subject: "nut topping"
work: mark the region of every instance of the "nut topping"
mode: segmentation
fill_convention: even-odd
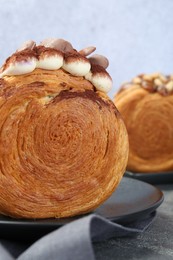
[[[140,77],[137,77],[133,79],[132,82],[136,84],[140,84],[142,81]]]
[[[103,67],[105,69],[108,67],[109,63],[108,59],[105,57],[105,56],[96,54],[90,57],[89,58],[89,62],[90,60],[91,64],[99,65]]]
[[[80,54],[84,56],[87,56],[94,52],[96,49],[96,47],[90,46],[92,47],[87,47],[79,51]]]
[[[27,40],[29,41],[24,42],[20,48],[16,50],[18,51],[17,52],[27,49],[33,50],[36,45],[37,44],[33,41],[31,40]]]
[[[173,93],[173,75],[167,76],[164,75],[160,73],[154,73],[152,74],[141,74],[133,79],[132,79],[131,83],[126,83],[125,86],[123,84],[123,88],[124,88],[130,84],[134,86],[136,83],[139,87],[140,84],[140,86],[148,91],[153,93],[156,92],[160,93],[160,94],[165,96]]]
[[[55,39],[49,38],[44,40],[39,44],[42,45],[46,47],[53,48],[54,48],[63,52],[69,52],[73,50],[73,48],[70,42],[66,41],[62,39]]]

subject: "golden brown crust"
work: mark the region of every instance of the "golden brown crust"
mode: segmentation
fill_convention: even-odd
[[[5,76],[1,82],[0,91],[0,192],[0,212],[14,217],[34,218],[66,217],[85,213],[94,209],[107,199],[118,185],[123,175],[126,165],[128,153],[128,139],[124,124],[116,108],[105,94],[94,91],[93,85],[82,77],[75,77],[61,69],[54,71],[48,71],[36,68],[32,73],[18,76]]]
[[[122,115],[128,131],[130,149],[127,169],[136,172],[154,172],[169,171],[173,170],[173,119],[173,94],[169,93],[169,95],[163,95],[157,91],[156,92],[152,92],[145,89],[139,84],[131,83],[128,87],[119,92],[115,95],[114,102]]]

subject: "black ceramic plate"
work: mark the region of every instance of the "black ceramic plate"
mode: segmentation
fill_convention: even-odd
[[[93,212],[110,220],[115,221],[119,223],[127,223],[144,218],[153,211],[162,203],[163,199],[163,195],[161,191],[157,188],[149,184],[136,180],[130,178],[124,177],[121,182],[118,188],[112,195],[109,199]],[[53,230],[54,230],[61,226],[81,217],[76,217],[65,219],[55,219],[33,220],[14,219],[0,215],[0,237],[5,238],[18,240],[22,239],[23,240],[37,239]]]
[[[168,172],[152,173],[135,173],[127,171],[126,170],[125,176],[135,179],[136,179],[152,184],[172,184],[173,182],[173,172]]]

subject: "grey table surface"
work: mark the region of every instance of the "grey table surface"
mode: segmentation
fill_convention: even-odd
[[[96,260],[114,260],[112,259],[121,260],[125,259],[132,260],[142,259],[149,260],[153,260],[157,259],[162,260],[173,259],[173,184],[169,184],[167,185],[162,185],[158,186],[163,192],[165,197],[164,201],[158,209],[156,218],[147,231],[141,234],[136,237],[130,237],[111,239],[107,241],[99,243],[94,243],[94,249],[96,256]]]
[[[173,184],[169,184],[165,185],[160,185],[159,187],[163,192],[165,197],[164,201],[161,206],[157,210],[157,214],[155,220],[145,232],[137,236],[133,237],[113,238],[104,242],[94,243],[94,249],[96,260],[114,260],[112,259],[121,260],[125,259],[132,260],[142,259],[148,260],[152,259],[153,260],[157,259],[162,260],[173,259],[173,203]],[[10,253],[15,257],[16,257],[26,249],[30,246],[30,242],[22,241],[24,242],[10,241],[1,239],[1,243],[10,249]]]

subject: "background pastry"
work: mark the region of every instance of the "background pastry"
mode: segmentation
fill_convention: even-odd
[[[136,172],[154,172],[169,171],[173,170],[173,76],[165,76],[158,73],[150,75],[140,75],[132,80],[131,82],[123,84],[119,92],[115,95],[114,102],[122,115],[126,125],[129,137],[130,150],[127,169]]]
[[[118,185],[125,170],[128,154],[128,140],[126,130],[120,115],[113,103],[106,94],[112,86],[111,78],[105,69],[108,65],[108,60],[100,55],[85,57],[94,51],[95,47],[89,47],[77,52],[70,43],[61,39],[46,39],[38,46],[32,41],[28,41],[11,56],[7,60],[1,69],[0,92],[0,213],[16,217],[33,218],[66,217],[91,211],[108,198]]]

